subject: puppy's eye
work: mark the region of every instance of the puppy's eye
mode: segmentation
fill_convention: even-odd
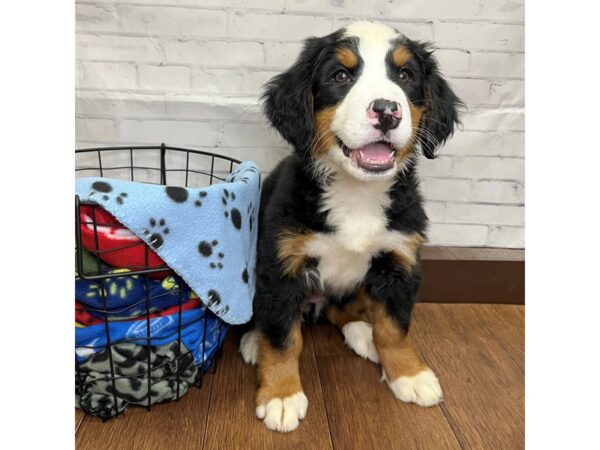
[[[343,84],[349,81],[350,80],[350,76],[348,72],[346,70],[342,69],[342,70],[337,71],[335,75],[334,76],[334,80],[339,84]]]
[[[411,80],[412,78],[412,74],[409,70],[405,69],[402,69],[399,73],[399,80],[404,83],[405,83]]]

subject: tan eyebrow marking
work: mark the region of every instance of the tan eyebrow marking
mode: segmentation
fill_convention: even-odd
[[[412,56],[411,52],[406,48],[404,47],[398,47],[393,51],[392,55],[393,63],[399,67],[404,65]]]
[[[349,69],[355,68],[358,63],[358,59],[356,55],[353,51],[348,48],[343,47],[336,50],[336,56],[339,62]]]

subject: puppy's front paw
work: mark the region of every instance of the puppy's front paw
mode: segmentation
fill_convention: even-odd
[[[299,421],[303,419],[306,415],[308,404],[308,399],[304,393],[301,391],[293,395],[283,398],[273,398],[269,400],[264,404],[259,405],[256,409],[256,416],[264,421],[265,425],[272,430],[282,432],[289,432],[295,430],[299,425]]]
[[[258,357],[258,344],[259,332],[257,329],[253,329],[242,336],[240,343],[240,352],[244,361],[248,364],[256,365]]]
[[[443,395],[441,387],[437,378],[431,369],[426,369],[414,376],[402,376],[388,383],[389,387],[397,398],[405,402],[413,402],[420,406],[427,407],[435,405],[442,401]]]
[[[379,361],[379,356],[373,341],[373,337],[372,326],[366,322],[362,321],[352,321],[354,322],[349,322],[342,327],[342,332],[345,338],[346,345],[352,349],[356,354],[373,362],[378,363]]]

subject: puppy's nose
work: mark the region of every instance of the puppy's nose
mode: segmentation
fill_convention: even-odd
[[[383,134],[392,129],[398,127],[402,114],[401,107],[397,102],[381,98],[375,100],[369,104],[367,111],[368,118],[377,119],[375,123],[373,124],[374,128],[381,130]]]

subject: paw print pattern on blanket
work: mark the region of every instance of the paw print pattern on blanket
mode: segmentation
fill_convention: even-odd
[[[172,200],[177,203],[185,203],[189,195],[187,189],[181,187],[171,186],[167,186],[165,189],[167,196]]]
[[[216,246],[218,245],[218,241],[216,240],[211,241],[213,242],[201,241],[198,246],[198,250],[203,257],[207,258],[212,257],[213,253],[221,260],[225,257],[224,253],[214,251]],[[217,262],[211,261],[209,265],[211,269],[217,269],[215,268],[222,269],[223,267],[223,263],[219,261]]]
[[[236,207],[232,207],[230,211],[225,210],[224,213],[225,217],[230,217],[232,223],[236,229],[240,230],[242,226],[242,216],[240,212]],[[223,189],[222,203],[227,208],[229,202],[233,203],[236,200],[235,193],[230,193],[227,189]]]
[[[149,223],[150,229],[145,228],[143,231],[144,235],[148,236],[149,234],[148,240],[149,244],[155,249],[159,249],[164,243],[164,235],[169,234],[169,229],[166,225],[166,222],[164,218],[159,219],[158,222],[155,218],[150,218]],[[154,229],[159,228],[156,230]]]
[[[207,195],[208,194],[204,191],[200,191],[198,194],[199,199],[194,202],[195,206],[197,207],[201,207],[202,205],[202,199],[206,197]]]
[[[211,308],[218,307],[221,302],[221,296],[216,290],[212,289],[208,291],[208,300],[206,303],[207,307]],[[216,315],[220,317],[225,314],[229,311],[229,307],[230,306],[226,305],[222,308],[214,310]]]
[[[92,190],[89,195],[94,198],[100,198],[105,201],[109,201],[110,197],[109,195],[113,190],[112,186],[108,183],[104,181],[97,181],[92,184]],[[124,202],[124,198],[128,197],[126,192],[122,192],[115,197],[118,204],[122,205]],[[96,196],[96,194],[100,194]]]

